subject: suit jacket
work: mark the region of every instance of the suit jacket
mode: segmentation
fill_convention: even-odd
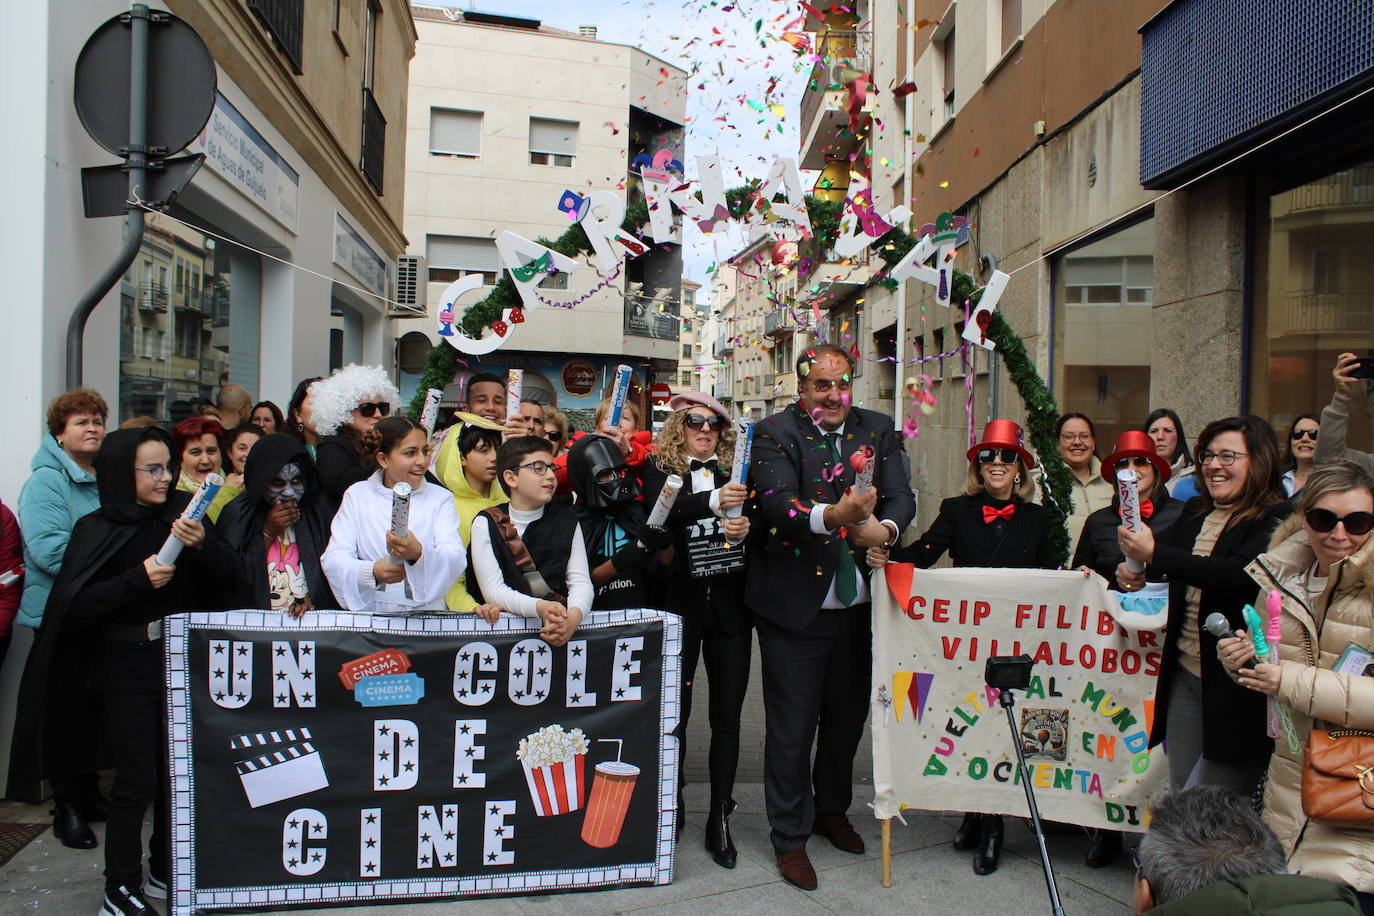
[[[855,482],[848,457],[868,444],[876,455],[874,486],[879,492],[875,518],[892,520],[901,532],[915,516],[915,500],[902,458],[903,451],[889,417],[856,407],[850,410],[841,440],[842,470],[835,475],[836,460],[822,432],[798,403],[759,422],[755,427],[750,473],[761,515],[760,527],[767,531],[748,563],[745,600],[755,613],[785,629],[798,632],[814,621],[829,589],[842,550],[849,550],[866,582],[869,574],[864,551],[838,536],[813,534],[808,523],[812,505],[838,503],[844,490]]]
[[[711,490],[690,493],[685,491],[691,486],[690,476],[684,475],[684,486],[671,509],[666,526],[673,535],[674,557],[668,584],[667,609],[680,615],[713,620],[722,632],[734,634],[745,631],[750,625],[744,597],[746,569],[705,578],[691,576],[687,544],[687,529],[695,520],[714,518],[710,505]],[[651,457],[643,466],[643,492],[646,506],[655,504],[668,476]],[[744,551],[745,563],[751,562],[757,546],[759,525],[746,504],[745,511],[751,514],[751,532],[745,543],[733,549]],[[719,488],[730,481],[729,467],[714,470],[714,487]]]
[[[947,550],[955,567],[1024,568],[1054,568],[1049,539],[1050,513],[1045,507],[1014,497],[1010,500],[996,500],[985,493],[976,496],[962,495],[945,499],[934,522],[919,540],[891,552],[890,559],[899,562],[910,562],[922,568],[930,568]],[[982,511],[984,504],[996,508],[1015,505],[1011,520],[998,519],[990,523],[984,521]]]
[[[1233,629],[1244,627],[1242,607],[1257,600],[1258,588],[1246,571],[1247,565],[1264,550],[1281,519],[1292,511],[1289,503],[1275,505],[1258,517],[1231,525],[1220,534],[1208,558],[1191,553],[1204,521],[1200,497],[1186,503],[1182,515],[1174,525],[1156,537],[1156,550],[1149,567],[1169,582],[1168,620],[1150,744],[1154,746],[1166,738],[1168,701],[1179,656],[1178,641],[1184,623],[1187,586],[1201,588],[1197,625],[1200,641],[1203,720],[1203,755],[1217,762],[1256,763],[1267,759],[1274,743],[1266,734],[1266,696],[1235,684],[1225,672],[1216,654],[1217,639],[1201,627],[1209,613],[1221,611]]]

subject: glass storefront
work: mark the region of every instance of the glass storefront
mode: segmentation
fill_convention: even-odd
[[[1056,329],[1056,392],[1062,412],[1082,412],[1094,420],[1100,453],[1108,449],[1122,431],[1139,427],[1149,413],[1150,377],[1152,356],[1153,254],[1154,220],[1150,217],[1062,256],[1055,263],[1055,301],[1058,306]]]
[[[256,392],[258,382],[261,279],[259,257],[157,214],[150,214],[139,254],[121,282],[119,407],[117,422],[145,415],[167,426],[195,413],[198,403],[214,400],[220,385],[233,382]]]
[[[1374,343],[1374,161],[1367,161],[1299,186],[1261,197],[1256,208],[1255,253],[1249,394],[1252,412],[1269,420],[1279,436],[1281,451],[1287,448],[1287,434],[1295,417],[1308,412],[1317,413],[1329,402],[1333,388],[1331,371],[1340,352],[1370,353]],[[1366,393],[1352,399],[1347,443],[1357,449],[1369,449],[1371,438],[1371,386],[1366,382]]]

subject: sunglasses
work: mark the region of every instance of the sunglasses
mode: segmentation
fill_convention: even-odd
[[[1115,464],[1115,469],[1124,469],[1130,466],[1131,467],[1143,468],[1153,465],[1149,459],[1139,456],[1132,456],[1120,459]]]
[[[382,417],[388,416],[391,409],[390,404],[385,402],[370,402],[359,404],[356,409],[364,418],[370,418],[379,412]]]
[[[1344,524],[1347,534],[1358,536],[1367,534],[1374,529],[1374,513],[1362,511],[1339,516],[1329,510],[1319,508],[1315,508],[1307,511],[1304,517],[1308,525],[1316,532],[1325,534],[1334,530],[1337,524]]]
[[[713,430],[719,431],[724,429],[727,425],[727,421],[717,415],[706,416],[698,414],[693,414],[689,413],[684,418],[684,422],[686,426],[694,430],[700,430],[708,426]]]
[[[1317,441],[1319,430],[1314,429],[1306,430],[1302,430],[1294,429],[1291,433],[1291,439],[1294,441],[1299,441],[1305,437],[1314,442]]]
[[[977,462],[981,464],[991,464],[1000,459],[1001,463],[1009,465],[1016,463],[1019,456],[1016,450],[1012,449],[1002,449],[998,450],[990,449],[983,449],[978,452],[976,458]]]

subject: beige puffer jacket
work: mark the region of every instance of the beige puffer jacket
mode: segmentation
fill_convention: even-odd
[[[1296,514],[1278,528],[1267,552],[1256,558],[1246,570],[1262,588],[1258,608],[1269,590],[1276,587],[1283,593],[1280,654],[1282,669],[1278,700],[1289,708],[1300,745],[1304,745],[1315,719],[1318,727],[1340,726],[1374,730],[1374,677],[1338,674],[1334,669],[1342,653],[1351,643],[1374,652],[1374,599],[1374,537],[1353,555],[1331,567],[1326,590],[1310,608],[1303,581],[1316,558],[1300,519]],[[1281,735],[1270,758],[1263,816],[1285,847],[1291,872],[1331,880],[1367,893],[1374,892],[1374,831],[1331,827],[1308,819],[1301,808],[1302,749],[1294,755]],[[1315,668],[1308,651],[1316,654]]]

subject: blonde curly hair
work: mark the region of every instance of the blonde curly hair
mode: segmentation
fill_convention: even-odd
[[[661,471],[685,476],[688,472],[689,457],[685,451],[685,417],[691,408],[675,411],[668,415],[654,442],[655,450],[652,459]],[[722,469],[728,469],[733,461],[736,433],[732,424],[721,430],[715,453]]]
[[[372,398],[389,403],[394,408],[399,405],[400,398],[398,390],[381,366],[349,365],[332,373],[330,377],[314,382],[308,390],[312,399],[312,416],[319,436],[333,435],[349,422],[353,410],[366,399]]]

